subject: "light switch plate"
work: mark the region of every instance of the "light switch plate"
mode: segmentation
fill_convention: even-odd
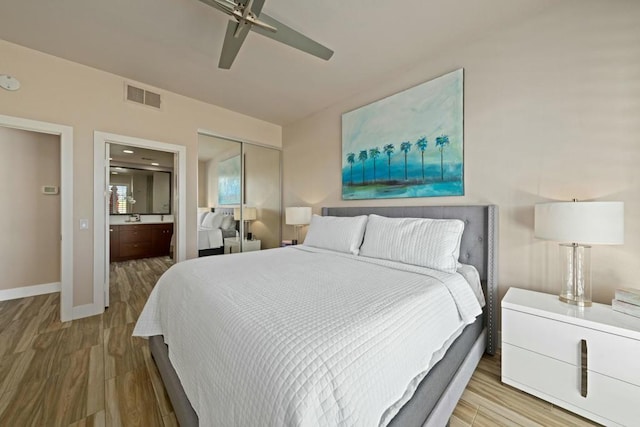
[[[42,186],[41,189],[42,193],[48,195],[56,195],[59,193],[59,189],[57,186],[49,185],[45,185],[47,186]]]
[[[88,230],[89,228],[89,220],[87,219],[80,219],[80,229],[83,230]]]

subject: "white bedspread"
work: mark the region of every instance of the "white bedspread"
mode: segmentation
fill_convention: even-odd
[[[298,246],[191,260],[173,266],[162,276],[151,294],[134,330],[136,336],[164,335],[170,359],[203,426],[363,426],[386,425],[410,397],[425,374],[441,358],[451,342],[481,313],[480,305],[470,287],[459,274],[448,274],[428,269]]]
[[[198,229],[198,250],[208,249],[213,248],[218,248],[223,246],[223,236],[221,228],[206,228],[202,227]]]

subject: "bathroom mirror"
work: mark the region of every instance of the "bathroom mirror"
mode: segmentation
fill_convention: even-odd
[[[132,168],[112,165],[110,169],[110,184],[109,211],[111,215],[124,214],[171,214],[171,172]]]

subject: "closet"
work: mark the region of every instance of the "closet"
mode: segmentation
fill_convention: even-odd
[[[200,256],[253,251],[279,247],[281,242],[281,149],[209,135],[199,134],[198,141],[198,247]]]

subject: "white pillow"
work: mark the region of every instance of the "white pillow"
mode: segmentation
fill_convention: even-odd
[[[367,216],[345,217],[319,216],[314,214],[311,219],[310,226],[304,241],[304,245],[357,255],[359,251],[367,221]]]
[[[450,273],[454,273],[457,269],[461,238],[464,228],[464,222],[456,219],[400,218],[389,218],[376,215],[369,215],[363,243],[359,255],[389,260],[426,267]]]
[[[233,215],[224,215],[221,223],[220,228],[224,230],[234,229],[235,227],[235,223]]]
[[[198,226],[201,226],[203,222],[205,217],[206,217],[208,213],[211,213],[208,211],[201,211],[203,212],[198,212]]]
[[[469,283],[481,306],[484,307],[486,303],[478,270],[474,266],[465,264],[458,263],[457,272],[463,276],[468,283]]]
[[[223,219],[223,215],[221,213],[215,212],[209,212],[205,217],[202,223],[202,227],[205,228],[210,228],[214,229],[219,228],[221,224]]]

